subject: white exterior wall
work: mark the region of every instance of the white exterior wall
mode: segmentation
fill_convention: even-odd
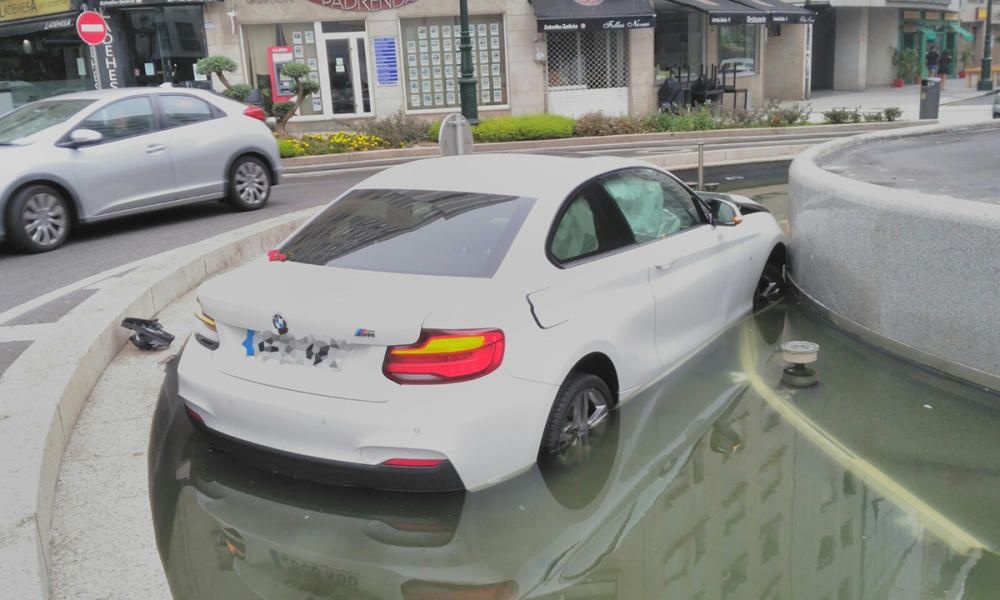
[[[780,37],[768,36],[764,47],[765,53],[764,62],[769,66],[764,71],[764,94],[768,100],[804,100],[806,96],[806,55],[807,25],[795,24],[782,25]]]
[[[834,78],[834,89],[844,91],[860,91],[865,89],[867,82],[867,69],[869,26],[869,7],[847,7],[836,9],[836,40]]]
[[[892,62],[892,49],[898,46],[900,25],[898,9],[890,8],[871,8],[869,12],[869,23],[866,82],[868,86],[889,86],[895,78],[895,72]]]

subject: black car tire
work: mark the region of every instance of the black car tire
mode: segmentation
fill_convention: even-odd
[[[589,444],[600,439],[613,403],[613,397],[607,385],[601,378],[591,374],[575,372],[569,375],[562,385],[553,403],[543,434],[539,457],[544,462],[557,462],[569,467],[573,466],[574,462],[573,458],[567,454],[576,443]],[[588,419],[587,432],[582,432],[572,426],[572,418],[577,407],[586,411]],[[576,434],[576,440],[568,440],[566,433]],[[598,410],[604,411],[602,416],[595,416]],[[594,423],[590,424],[590,419],[595,419]]]
[[[68,237],[72,226],[72,215],[70,205],[62,193],[50,185],[42,184],[33,184],[18,190],[8,203],[6,216],[8,238],[15,247],[26,253],[39,253],[53,250],[63,245]]]
[[[778,302],[784,297],[787,285],[783,269],[780,266],[772,264],[766,264],[754,289],[753,304],[754,311],[762,310]]]
[[[241,156],[235,161],[230,170],[228,182],[228,201],[236,210],[247,211],[259,210],[265,206],[269,198],[272,186],[272,179],[270,170],[264,162],[254,156]]]

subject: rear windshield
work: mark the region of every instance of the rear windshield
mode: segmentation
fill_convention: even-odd
[[[352,191],[326,209],[280,248],[290,261],[363,270],[413,274],[472,277],[491,277],[500,265],[534,201],[523,197],[453,192],[373,189]]]

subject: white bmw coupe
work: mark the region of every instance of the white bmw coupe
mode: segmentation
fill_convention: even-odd
[[[745,198],[693,192],[672,175],[643,162],[620,159],[481,154],[415,161],[375,174],[334,201],[264,259],[215,278],[200,287],[201,320],[178,365],[178,392],[193,423],[225,447],[237,448],[264,466],[310,465],[342,484],[406,490],[481,489],[522,472],[539,460],[565,466],[578,462],[614,408],[671,370],[757,304],[771,302],[784,291],[785,237],[769,211]]]

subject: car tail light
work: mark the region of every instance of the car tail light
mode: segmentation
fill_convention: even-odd
[[[203,426],[205,425],[204,418],[197,412],[185,403],[184,407],[187,414],[190,420],[198,425]]]
[[[390,379],[401,384],[428,384],[447,383],[470,380],[484,376],[498,368],[503,358],[505,343],[502,330],[423,330],[419,339],[414,345],[390,346],[387,350],[382,372]]]
[[[267,117],[267,116],[263,109],[259,107],[253,106],[248,106],[243,113],[246,116],[265,122]]]
[[[402,585],[402,594],[405,600],[513,600],[517,595],[519,589],[517,583],[513,581],[484,585],[468,585],[428,582],[416,580],[409,580]]]
[[[278,249],[273,249],[268,251],[267,256],[269,262],[283,262],[287,260],[287,256]]]

